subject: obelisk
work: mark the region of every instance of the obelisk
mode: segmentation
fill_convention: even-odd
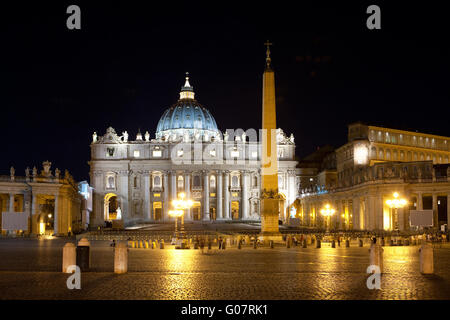
[[[271,66],[270,49],[271,42],[264,43],[267,47],[266,54],[266,64],[263,76],[262,122],[261,140],[262,144],[261,167],[261,175],[262,179],[261,188],[261,232],[260,237],[264,240],[271,240],[280,241],[282,237],[279,231],[279,211],[280,197],[278,191],[278,168],[276,130],[276,112],[274,71]]]

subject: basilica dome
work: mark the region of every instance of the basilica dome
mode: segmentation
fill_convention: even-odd
[[[220,132],[217,127],[215,120],[209,111],[195,100],[193,88],[190,84],[188,75],[187,74],[185,84],[182,88],[180,94],[180,100],[164,112],[157,125],[156,136],[157,139],[174,140],[185,137],[194,138],[205,138],[208,140],[212,137],[216,138],[220,137]]]

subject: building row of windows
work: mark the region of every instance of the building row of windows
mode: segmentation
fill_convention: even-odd
[[[387,132],[389,131],[379,131],[371,130],[370,133],[369,139],[371,142],[375,142],[395,144],[428,148],[449,151],[450,149],[449,147],[450,143],[448,140],[432,138],[406,134]]]
[[[394,150],[381,148],[371,147],[371,153],[370,158],[375,160],[400,161],[430,161],[432,160],[434,164],[440,163],[440,164],[449,162],[449,157],[438,154],[422,152],[417,152],[398,150]]]
[[[151,156],[154,158],[163,158],[163,151],[160,147],[156,147],[151,150]],[[240,150],[236,147],[229,150],[229,156],[232,158],[240,158],[242,154],[242,150]],[[116,156],[116,148],[112,147],[107,147],[106,150],[106,155],[105,153],[106,158],[111,158]],[[133,158],[139,158],[144,157],[143,153],[139,150],[133,150]],[[178,149],[180,150],[176,150],[176,157],[181,158],[186,155],[183,149]],[[249,151],[249,157],[254,159],[258,159],[258,151]],[[283,148],[279,148],[277,153],[279,158],[284,158],[285,153]],[[210,157],[216,157],[217,155],[216,149],[210,149],[208,153]]]

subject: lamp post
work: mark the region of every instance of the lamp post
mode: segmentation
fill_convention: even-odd
[[[181,210],[169,210],[169,215],[175,218],[175,236],[178,240],[178,236],[177,223],[178,217],[182,216],[183,215],[183,211]]]
[[[386,200],[386,204],[394,211],[393,214],[393,230],[397,231],[399,230],[398,215],[398,208],[402,208],[407,205],[407,200],[403,198],[399,198],[399,194],[396,192],[393,193],[393,198],[391,199]]]
[[[323,216],[326,217],[326,232],[329,232],[329,221],[331,217],[335,212],[335,210],[328,204],[327,203],[321,211],[320,211]]]
[[[184,227],[184,210],[187,209],[191,208],[193,205],[193,201],[189,199],[185,201],[185,193],[180,193],[179,195],[179,199],[175,200],[172,201],[172,205],[176,209],[172,211],[182,211],[180,212],[182,213],[177,216],[176,216],[175,220],[177,220],[177,217],[181,216],[181,222],[180,233],[182,238],[186,237],[185,236]],[[169,213],[170,215],[170,210]]]

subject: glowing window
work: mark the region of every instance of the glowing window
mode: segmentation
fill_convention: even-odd
[[[216,155],[216,150],[214,149],[215,150],[210,150],[210,156],[215,157]]]
[[[237,197],[240,195],[236,192],[233,192],[232,195],[232,197]]]
[[[232,150],[231,153],[231,157],[239,157],[239,151],[237,150]]]
[[[152,152],[153,157],[161,157],[162,155],[162,151],[160,150],[153,150],[153,154]]]
[[[182,150],[177,150],[177,155],[178,157],[182,157],[184,153],[184,151]]]
[[[159,197],[162,195],[159,193],[154,193],[154,197]]]
[[[257,158],[258,155],[257,151],[253,151],[251,154],[252,158]]]
[[[134,150],[134,154],[133,152],[134,157],[140,157],[140,151],[138,150]]]

